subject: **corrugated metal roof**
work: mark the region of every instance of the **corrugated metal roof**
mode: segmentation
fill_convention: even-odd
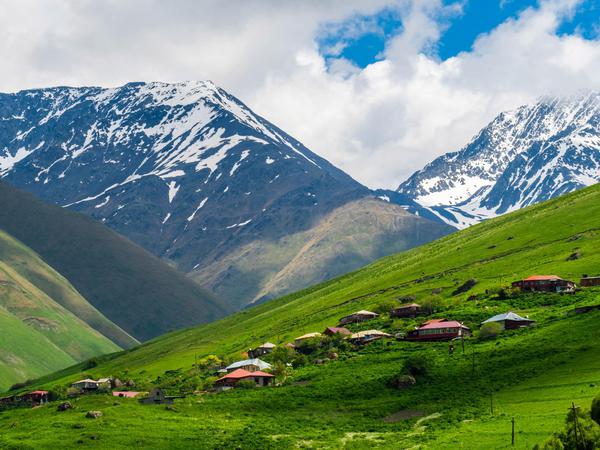
[[[469,329],[469,328],[457,321],[449,321],[446,320],[442,321],[431,322],[426,324],[420,327],[419,330],[431,329],[452,328],[458,328]]]
[[[261,360],[257,358],[248,359],[235,362],[230,365],[226,367],[226,370],[230,370],[237,369],[241,367],[253,365],[257,367],[261,370],[266,369],[270,369],[271,365],[268,363]]]
[[[274,375],[260,371],[251,372],[243,369],[238,369],[216,380],[219,381],[230,379],[234,380],[237,379],[241,379],[260,376],[263,377],[274,377]]]
[[[508,313],[499,314],[492,317],[481,323],[483,324],[493,322],[499,322],[507,320],[518,321],[527,321],[531,322],[531,320],[523,317],[513,312],[506,312]]]
[[[523,280],[524,281],[547,281],[562,280],[562,278],[556,275],[533,275]]]

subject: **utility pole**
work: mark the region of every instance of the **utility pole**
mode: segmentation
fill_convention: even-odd
[[[494,413],[493,396],[493,391],[490,391],[490,404],[491,414],[493,417]]]
[[[472,347],[472,373],[474,376],[475,372],[475,349],[476,348]]]
[[[513,416],[511,421],[512,423],[512,439],[511,444],[514,448],[515,444],[515,419]]]

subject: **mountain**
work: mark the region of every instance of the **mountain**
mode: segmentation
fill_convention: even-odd
[[[119,346],[111,341],[109,336],[116,342],[122,341],[132,345],[136,341],[112,323],[84,299],[71,284],[30,249],[4,232],[0,232],[0,390],[6,389],[14,383],[41,376],[95,356],[120,350]],[[99,331],[88,324],[92,322]]]
[[[460,151],[440,156],[400,185],[397,192],[417,202],[448,224],[461,228],[488,218],[493,217],[597,183],[600,179],[600,93],[595,93],[585,96],[544,99],[533,105],[523,106],[513,111],[500,114]]]
[[[15,188],[4,182],[0,182],[0,230],[4,230],[25,244],[34,251],[47,263],[65,277],[87,301],[84,305],[63,297],[59,288],[39,277],[35,271],[27,275],[49,296],[56,299],[60,305],[124,348],[128,348],[137,343],[136,339],[146,340],[169,331],[214,320],[230,312],[214,295],[206,291],[191,280],[151,254],[103,225],[81,214],[39,201],[32,195]]]
[[[584,288],[571,295],[549,294],[525,294],[511,291],[510,282],[534,274],[555,274],[578,281],[582,273],[597,275],[600,264],[600,186],[593,186],[471,227],[409,251],[387,257],[353,273],[276,300],[247,309],[213,323],[173,333],[121,354],[99,359],[97,367],[76,366],[33,383],[29,388],[40,386],[57,389],[82,376],[126,375],[136,381],[136,389],[146,390],[159,385],[174,395],[187,394],[170,409],[140,405],[136,400],[118,399],[102,395],[84,396],[77,401],[78,410],[57,414],[55,405],[11,412],[0,418],[0,435],[7,447],[23,445],[38,447],[98,440],[103,448],[189,448],[192,441],[205,448],[374,448],[475,449],[510,448],[511,419],[515,419],[516,448],[530,448],[564,423],[564,415],[573,402],[585,408],[600,391],[600,368],[599,311],[592,308],[586,313],[572,314],[576,307],[598,305],[598,288]],[[204,394],[194,391],[214,379],[212,371],[201,368],[207,354],[237,360],[250,348],[267,341],[281,345],[301,335],[335,325],[341,317],[360,309],[379,310],[384,316],[366,323],[348,325],[353,331],[377,328],[392,333],[405,333],[425,319],[390,319],[384,311],[413,295],[417,302],[430,302],[436,309],[432,317],[463,321],[477,336],[455,343],[455,352],[449,355],[449,342],[414,343],[391,339],[356,348],[336,342],[321,355],[296,356],[282,386]],[[535,327],[504,332],[497,338],[480,339],[476,334],[482,320],[512,310],[537,322]],[[102,410],[107,419],[86,422],[85,429],[74,430],[73,421],[82,421],[87,410]],[[391,381],[404,374],[411,369],[416,383],[393,387]],[[54,427],[40,426],[50,420]]]
[[[339,208],[351,202],[373,196],[372,192],[272,124],[255,114],[244,104],[211,82],[187,82],[176,84],[154,83],[132,83],[114,89],[61,87],[0,94],[0,175],[4,180],[49,202],[81,212],[103,223],[197,279],[210,280],[209,287],[229,304],[238,307],[256,299],[296,256],[289,245],[281,255],[278,248],[284,239],[296,240],[300,233],[310,236],[310,230]],[[241,249],[256,248],[264,253],[260,269],[234,263],[224,268],[223,261],[239,261]],[[431,227],[431,239],[452,230],[421,221],[421,239],[411,243],[398,229],[398,239],[408,246],[420,243]],[[343,249],[339,254],[340,264],[328,266],[327,275],[334,276],[359,267],[365,258],[354,258],[357,264],[349,264]],[[278,284],[299,287],[294,280]],[[373,229],[374,239],[378,239],[379,230]],[[403,214],[399,221],[411,221]],[[369,261],[381,254],[374,252]],[[308,278],[306,283],[320,279]]]

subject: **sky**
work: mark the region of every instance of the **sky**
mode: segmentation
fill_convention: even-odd
[[[512,109],[548,95],[576,95],[600,88],[600,10],[596,0],[300,0],[296,1],[242,0],[5,0],[0,3],[0,91],[13,92],[22,89],[62,85],[81,86],[85,85],[116,86],[133,81],[180,81],[209,79],[236,96],[254,110],[369,187],[396,188],[404,179],[439,155],[458,150],[501,111]]]

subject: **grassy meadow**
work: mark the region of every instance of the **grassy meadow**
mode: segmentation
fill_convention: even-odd
[[[104,395],[91,395],[73,400],[75,409],[58,413],[55,403],[35,409],[19,409],[0,412],[0,448],[42,448],[54,445],[106,448],[144,447],[153,448],[390,448],[473,449],[510,448],[511,417],[516,420],[516,448],[530,448],[561,427],[569,405],[574,401],[585,408],[600,391],[600,310],[574,315],[575,306],[600,304],[600,289],[588,288],[571,295],[502,292],[513,280],[533,274],[555,274],[578,281],[582,274],[600,274],[600,187],[594,187],[475,226],[422,247],[382,259],[364,269],[295,294],[254,307],[207,325],[175,332],[124,352],[96,359],[94,366],[81,364],[40,379],[30,386],[61,390],[77,378],[111,375],[134,380],[139,391],[159,386],[174,394],[187,393],[170,409],[162,405],[149,406]],[[504,332],[492,339],[470,338],[450,356],[447,343],[413,343],[395,340],[378,341],[360,349],[339,348],[339,358],[315,365],[311,355],[291,371],[282,386],[215,393],[202,392],[207,375],[197,371],[194,362],[211,354],[226,360],[240,359],[244,351],[263,342],[285,343],[297,336],[336,324],[340,317],[359,309],[383,310],[410,296],[436,306],[433,316],[457,319],[476,331],[480,322],[495,314],[511,310],[536,320],[536,327]],[[351,326],[353,331],[376,328],[392,333],[408,331],[419,321],[391,319],[385,314],[376,320]],[[389,384],[414,360],[428,361],[427,370],[416,376],[416,385],[399,389]],[[472,278],[478,282],[469,290],[458,294],[456,289]],[[85,412],[94,409],[105,413],[101,419],[85,419]]]

